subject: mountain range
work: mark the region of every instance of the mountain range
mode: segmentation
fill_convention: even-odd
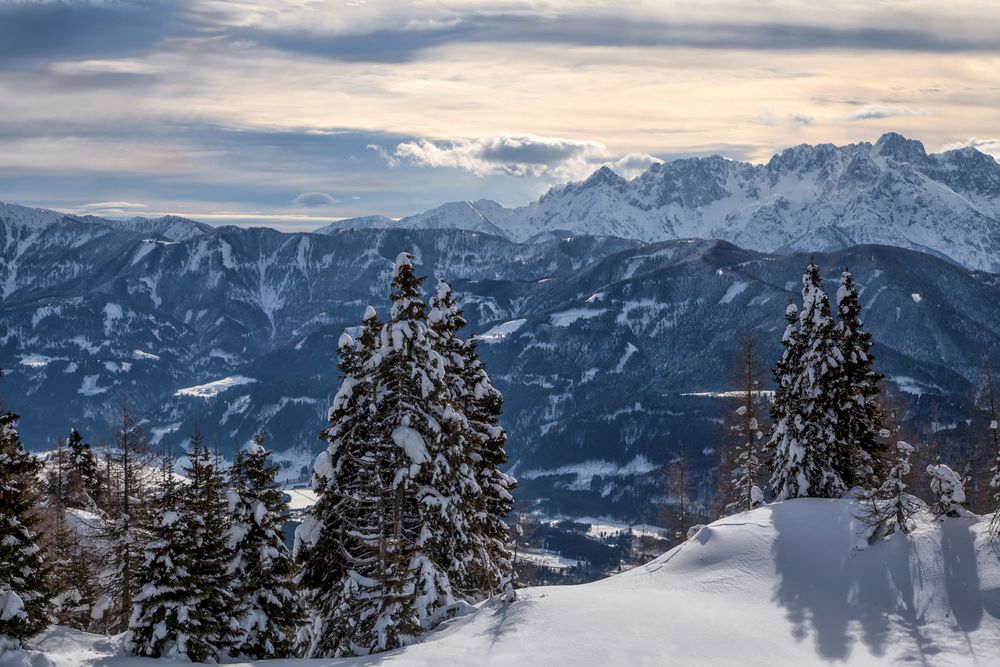
[[[507,208],[493,201],[454,202],[395,221],[380,215],[339,221],[319,231],[366,228],[465,229],[500,235],[515,241],[528,241],[545,234],[608,235],[648,241],[695,238],[725,239],[741,247],[778,254],[834,250],[861,244],[885,244],[935,254],[974,269],[1000,272],[1000,166],[992,157],[970,147],[929,155],[920,142],[889,132],[873,143],[802,145],[781,151],[764,164],[751,164],[715,156],[658,163],[630,181],[604,166],[584,181],[556,187],[525,207]]]
[[[790,149],[761,167],[712,158],[671,162],[628,182],[603,169],[583,182],[555,189],[525,209],[506,209],[495,203],[451,203],[420,219],[357,218],[314,233],[283,233],[267,228],[213,227],[179,217],[108,220],[0,203],[0,394],[23,419],[20,431],[31,448],[43,449],[74,425],[95,442],[106,439],[115,410],[126,400],[143,416],[153,441],[178,448],[196,426],[227,454],[264,431],[291,479],[303,474],[321,443],[317,436],[338,385],[336,343],[343,330],[357,325],[367,303],[385,315],[391,259],[404,248],[414,253],[420,274],[447,278],[454,285],[494,381],[504,394],[511,464],[522,491],[548,513],[650,520],[651,500],[663,496],[661,466],[679,455],[688,456],[697,503],[707,504],[720,435],[720,393],[730,387],[730,369],[739,335],[755,335],[766,363],[777,357],[786,303],[798,297],[809,237],[832,296],[842,267],[849,266],[859,283],[867,328],[875,335],[878,364],[891,388],[918,408],[906,414],[966,458],[976,425],[968,399],[979,378],[983,354],[1000,364],[1000,276],[976,267],[996,239],[996,220],[981,211],[1000,211],[995,161],[967,150],[929,157],[918,144],[889,134],[874,145]],[[715,219],[697,238],[673,239],[694,229],[721,200],[708,175],[724,173],[727,192],[759,180],[757,198],[781,213],[766,218],[793,241],[767,251],[740,247],[764,221],[763,204],[750,212]],[[627,218],[598,215],[655,182],[659,191],[642,227],[609,229]],[[911,198],[889,198],[891,188],[932,190],[931,182],[965,193],[949,215]],[[804,238],[797,231],[816,222],[812,212],[833,213],[848,200],[882,208],[866,227],[848,215]],[[777,206],[762,189],[768,173],[781,173],[766,192],[799,183],[798,205]],[[653,210],[685,212],[687,222],[655,230]],[[847,178],[851,162],[881,164],[878,178]],[[951,231],[951,243],[932,250],[933,230]],[[558,217],[514,217],[528,210],[562,212]],[[940,195],[933,206],[958,201]]]

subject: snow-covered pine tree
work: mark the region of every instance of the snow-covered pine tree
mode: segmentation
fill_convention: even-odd
[[[932,507],[936,516],[947,516],[954,517],[961,516],[964,511],[964,505],[966,501],[966,496],[961,476],[948,466],[942,463],[927,466],[926,471],[930,479],[930,488],[935,497]]]
[[[463,422],[464,416],[450,403],[443,358],[434,348],[434,334],[427,325],[427,307],[421,297],[421,282],[414,272],[412,255],[404,251],[397,256],[392,273],[390,318],[382,328],[380,349],[372,361],[376,394],[376,411],[373,422],[379,448],[376,453],[389,494],[390,536],[385,540],[386,570],[376,579],[382,592],[377,611],[378,644],[371,650],[384,650],[410,642],[418,628],[428,629],[444,619],[455,603],[448,572],[454,554],[467,539],[460,506],[462,453],[451,422]]]
[[[428,318],[435,336],[435,347],[445,361],[446,381],[452,403],[465,417],[447,422],[459,431],[460,447],[454,451],[457,463],[459,494],[458,506],[463,514],[459,522],[466,527],[456,534],[465,541],[458,544],[449,573],[454,588],[470,600],[479,600],[498,593],[513,597],[513,562],[509,544],[510,530],[504,520],[513,507],[514,480],[499,469],[507,460],[504,446],[508,434],[499,424],[502,407],[502,395],[493,386],[478,353],[475,337],[464,342],[458,335],[466,321],[450,287],[443,279],[439,279],[435,296],[431,298]]]
[[[727,402],[727,441],[724,446],[723,477],[720,491],[724,502],[724,513],[728,515],[753,509],[764,502],[763,492],[759,485],[761,468],[760,459],[760,440],[764,437],[759,421],[763,408],[763,398],[759,373],[760,362],[756,350],[756,342],[750,335],[741,338],[734,375],[738,396],[735,401]]]
[[[837,367],[834,388],[836,398],[834,407],[837,413],[837,440],[840,445],[836,448],[835,468],[847,488],[857,485],[874,489],[886,475],[888,453],[884,444],[876,437],[881,419],[879,411],[882,375],[875,370],[871,334],[863,329],[860,304],[852,273],[846,269],[842,274],[837,296],[838,321],[835,325],[835,335],[843,360]]]
[[[66,504],[69,508],[93,510],[96,506],[96,500],[101,492],[101,481],[97,459],[90,445],[84,439],[77,429],[72,428],[67,441],[69,464],[67,480]]]
[[[912,518],[920,506],[916,498],[906,491],[908,487],[905,481],[911,470],[910,457],[914,451],[914,447],[903,441],[898,441],[895,448],[896,452],[894,460],[879,488],[866,491],[863,496],[863,509],[862,519],[872,527],[871,540],[898,532],[908,533],[912,528]],[[886,430],[885,437],[890,434]]]
[[[191,574],[199,557],[182,504],[183,492],[173,472],[174,460],[168,454],[163,460],[159,489],[152,496],[151,511],[153,518],[150,530],[150,540],[145,546],[143,560],[137,571],[139,590],[133,601],[131,617],[124,644],[126,652],[137,656],[197,659],[211,657],[206,653],[197,649],[192,653],[189,646],[189,616],[197,594],[194,588],[196,584]]]
[[[833,386],[842,357],[837,343],[827,297],[822,288],[818,265],[810,263],[803,276],[803,307],[798,317],[798,328],[790,321],[783,340],[785,349],[782,359],[775,368],[775,378],[778,385],[772,412],[774,426],[769,444],[773,451],[771,484],[777,500],[800,497],[840,497],[846,490],[844,483],[834,467],[834,462],[842,459],[845,445],[837,436],[838,412],[832,401]],[[795,313],[790,309],[786,313],[786,319]]]
[[[984,365],[989,413],[987,417],[988,440],[992,450],[993,464],[990,469],[990,474],[989,486],[992,491],[992,497],[994,512],[990,525],[989,532],[990,539],[994,539],[1000,535],[1000,411],[998,411],[997,398],[994,386],[991,366],[988,360],[984,359]]]
[[[239,645],[241,630],[239,621],[240,605],[233,592],[234,578],[228,567],[232,561],[232,554],[229,549],[229,506],[224,487],[224,479],[218,459],[202,444],[200,434],[197,430],[192,434],[184,473],[188,481],[181,494],[181,512],[189,534],[189,546],[197,555],[188,569],[190,579],[185,627],[187,635],[185,653],[192,661],[199,662],[222,659]]]
[[[0,413],[0,653],[6,648],[16,648],[22,641],[39,633],[48,625],[51,594],[49,570],[33,529],[40,516],[37,474],[41,471],[41,462],[24,450],[16,429],[18,416],[10,411]]]
[[[329,442],[328,448],[316,457],[312,485],[319,498],[295,533],[295,556],[302,563],[298,580],[309,609],[310,620],[298,637],[298,652],[307,657],[338,657],[368,652],[378,645],[376,609],[383,598],[375,578],[384,572],[389,531],[390,486],[384,477],[373,425],[375,392],[372,362],[381,344],[382,324],[372,306],[365,309],[358,345],[345,333],[339,341],[341,385],[329,413],[330,427],[320,435]]]
[[[284,540],[282,526],[288,514],[288,506],[276,481],[277,467],[269,463],[263,435],[257,435],[245,453],[239,452],[235,463],[229,472],[232,521],[229,548],[235,554],[230,569],[234,576],[234,592],[242,613],[241,621],[242,633],[237,654],[254,659],[291,657],[297,631],[303,620],[303,611],[293,579],[295,567]]]

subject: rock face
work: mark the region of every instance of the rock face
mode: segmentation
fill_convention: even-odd
[[[156,441],[180,445],[197,422],[208,441],[229,452],[264,430],[294,475],[321,445],[317,436],[339,382],[335,366],[337,341],[344,328],[356,326],[369,302],[385,316],[390,262],[403,248],[413,251],[421,274],[446,276],[456,289],[496,385],[503,391],[512,464],[525,492],[545,498],[550,510],[574,514],[637,516],[661,490],[660,466],[677,452],[687,452],[695,470],[694,490],[708,495],[699,478],[717,462],[719,401],[708,394],[726,389],[737,337],[746,333],[758,336],[766,362],[776,358],[786,302],[797,297],[806,256],[762,254],[721,241],[684,240],[653,243],[582,235],[523,244],[478,232],[429,229],[358,229],[325,234],[286,234],[267,229],[213,228],[177,219],[123,223],[6,206],[0,212],[0,388],[7,405],[24,417],[20,431],[28,447],[43,449],[75,425],[95,443],[106,437],[115,406],[128,399],[147,420],[146,428]],[[969,390],[983,353],[1000,351],[1000,279],[927,254],[885,246],[860,246],[817,255],[833,295],[841,266],[850,265],[861,288],[866,325],[876,335],[880,368],[902,392],[951,400]]]
[[[528,206],[507,209],[494,202],[463,202],[451,204],[392,223],[407,228],[439,227],[488,231],[494,226],[512,240],[522,241],[556,231],[578,234],[611,235],[646,241],[699,238],[727,240],[741,247],[780,254],[833,250],[860,244],[887,244],[934,254],[975,269],[1000,272],[1000,165],[991,157],[971,148],[928,155],[921,143],[890,132],[873,144],[798,146],[784,150],[762,166],[712,156],[652,165],[647,171],[628,182],[604,166],[585,181],[556,187]],[[333,225],[353,227],[367,226],[361,218]]]

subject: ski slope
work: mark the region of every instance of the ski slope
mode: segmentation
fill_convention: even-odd
[[[988,518],[950,518],[940,522],[923,515],[915,533],[867,545],[863,526],[855,520],[856,505],[844,500],[799,499],[775,504],[715,522],[701,529],[692,539],[645,566],[599,582],[577,586],[528,588],[511,606],[492,602],[430,634],[423,643],[379,656],[346,660],[276,660],[249,664],[291,667],[310,665],[392,666],[485,665],[524,667],[534,665],[872,665],[1000,665],[1000,548],[985,541]],[[35,650],[0,659],[0,665],[131,667],[158,662],[114,656],[117,641],[57,628],[35,642]]]

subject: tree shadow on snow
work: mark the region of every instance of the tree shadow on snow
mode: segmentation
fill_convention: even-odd
[[[833,661],[847,660],[855,641],[862,640],[876,657],[884,655],[894,623],[913,638],[916,652],[910,659],[924,662],[939,650],[922,634],[923,616],[918,607],[910,563],[915,554],[912,543],[905,536],[897,536],[863,550],[845,549],[846,545],[856,545],[861,526],[837,501],[798,499],[772,505],[772,519],[776,532],[773,554],[778,580],[774,600],[786,609],[794,637],[800,641],[812,634],[820,657]],[[803,512],[800,503],[813,503],[816,511]]]
[[[966,633],[976,630],[980,625],[983,615],[983,602],[981,594],[975,545],[975,536],[971,529],[970,522],[965,519],[945,519],[941,526],[941,536],[944,578],[944,582],[953,618],[957,626]]]

